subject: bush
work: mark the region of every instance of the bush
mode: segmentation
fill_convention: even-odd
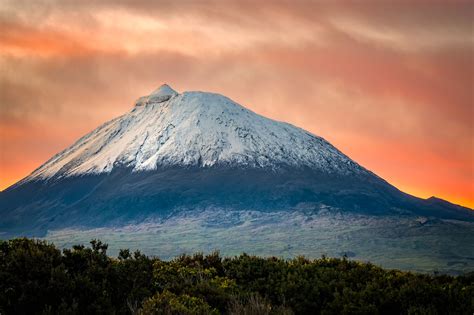
[[[290,260],[243,255],[236,257],[222,259],[218,253],[183,255],[169,261],[148,257],[137,251],[121,250],[117,259],[107,256],[107,245],[95,240],[91,241],[90,247],[77,246],[61,251],[48,242],[22,238],[0,242],[0,314],[229,314],[447,314],[472,314],[474,310],[474,273],[458,276],[417,274],[395,270],[385,270],[371,264],[341,259],[324,258],[311,260],[300,257]]]
[[[150,315],[205,315],[220,314],[216,309],[212,309],[203,299],[187,295],[187,294],[176,295],[166,290],[161,293],[158,293],[143,302],[143,308],[137,314]]]

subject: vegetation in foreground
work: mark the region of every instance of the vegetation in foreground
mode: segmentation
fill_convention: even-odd
[[[200,254],[180,256],[170,261],[165,261],[127,250],[121,250],[117,258],[106,256],[107,245],[95,240],[91,241],[91,247],[77,246],[62,251],[44,241],[25,239],[0,241],[0,314],[7,314],[250,314],[472,314],[474,310],[474,274],[458,276],[416,274],[394,270],[385,270],[369,263],[362,263],[343,259],[325,258],[310,260],[301,257],[290,260],[243,255],[232,258],[221,258],[218,253],[207,255]]]

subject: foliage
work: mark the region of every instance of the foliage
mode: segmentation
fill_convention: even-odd
[[[121,250],[116,259],[107,256],[107,245],[93,239],[90,247],[76,246],[61,251],[47,242],[22,238],[0,242],[0,314],[7,314],[203,314],[433,314],[472,314],[474,310],[474,273],[458,276],[417,274],[395,270],[386,270],[371,264],[343,259],[324,258],[311,260],[300,257],[290,260],[257,257],[244,254],[234,258],[221,258],[217,252],[208,255],[198,254],[180,256],[170,261],[165,261],[127,250]]]
[[[158,293],[144,301],[142,309],[139,312],[139,314],[147,315],[151,314],[156,315],[170,315],[179,314],[186,315],[199,314],[197,315],[220,314],[216,309],[212,309],[203,299],[185,294],[176,295],[166,290],[161,293]]]

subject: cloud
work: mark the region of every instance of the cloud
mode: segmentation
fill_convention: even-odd
[[[0,143],[2,151],[0,171],[12,173],[0,183],[4,187],[25,175],[57,151],[98,125],[130,109],[135,99],[165,81],[178,90],[209,90],[227,95],[258,113],[296,124],[326,138],[365,166],[400,186],[425,196],[429,192],[474,206],[474,187],[473,102],[474,44],[472,31],[473,5],[468,2],[399,3],[387,2],[294,2],[206,1],[202,2],[140,1],[4,1],[0,6]]]

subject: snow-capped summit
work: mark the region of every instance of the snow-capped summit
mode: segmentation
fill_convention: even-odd
[[[150,96],[171,96],[169,97],[179,94],[174,90],[167,84],[164,84],[162,85],[150,94]]]
[[[108,173],[117,167],[129,168],[136,172],[155,169],[166,166],[186,166],[209,167],[220,165],[235,167],[252,167],[278,169],[283,166],[298,167],[307,167],[327,173],[351,174],[367,172],[323,139],[295,126],[263,117],[245,108],[226,97],[218,94],[202,92],[186,92],[179,94],[167,85],[163,85],[151,94],[140,98],[135,107],[124,115],[106,123],[77,141],[74,145],[61,152],[31,174],[26,180],[41,179],[76,175]]]
[[[136,102],[135,106],[141,106],[145,105],[149,103],[160,103],[168,100],[174,96],[178,95],[179,94],[168,85],[167,84],[163,84],[158,88],[148,95],[140,97]]]

